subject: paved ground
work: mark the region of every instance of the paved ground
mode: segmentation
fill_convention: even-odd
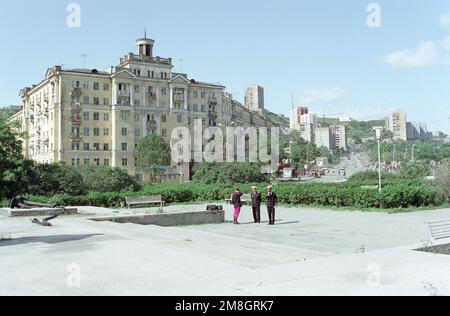
[[[426,243],[427,237],[424,221],[450,219],[450,210],[444,210],[391,215],[380,213],[342,212],[307,209],[278,209],[279,223],[273,227],[251,224],[250,209],[244,209],[241,226],[227,224],[167,228],[129,224],[99,223],[87,220],[87,214],[108,215],[117,211],[93,208],[81,208],[83,215],[66,217],[56,220],[52,228],[33,226],[28,218],[12,218],[0,217],[0,234],[13,236],[12,240],[0,241],[0,295],[242,295],[450,295],[450,256],[436,255],[413,251]],[[166,211],[191,211],[205,206],[171,206]],[[227,209],[227,218],[231,220],[231,209]],[[144,211],[135,209],[132,213]]]

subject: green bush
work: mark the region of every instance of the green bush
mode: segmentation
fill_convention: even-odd
[[[280,184],[275,186],[275,190],[278,195],[280,203],[288,205],[318,205],[328,207],[351,207],[363,209],[376,208],[401,208],[425,206],[438,206],[443,204],[446,199],[439,188],[423,181],[415,180],[398,180],[386,183],[381,194],[377,189],[364,188],[359,185],[365,181],[358,181],[351,184],[310,183],[306,184]],[[124,200],[126,196],[161,195],[168,204],[179,203],[187,203],[221,201],[229,198],[236,186],[224,184],[223,185],[215,184],[211,185],[197,184],[184,185],[178,184],[159,184],[144,186],[140,192],[111,192],[107,193],[93,192],[80,196],[74,196],[67,194],[58,194],[51,198],[39,196],[29,196],[33,201],[42,202],[56,202],[65,205],[109,207],[119,207]],[[240,187],[241,191],[246,193],[250,192],[251,184],[245,184]],[[260,184],[259,188],[260,192],[266,192],[266,185]]]
[[[194,171],[193,182],[204,184],[234,184],[257,183],[262,183],[267,181],[267,177],[261,173],[261,165],[254,163],[205,163],[195,166]]]

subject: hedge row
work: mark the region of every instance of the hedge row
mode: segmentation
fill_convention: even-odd
[[[387,182],[381,194],[377,189],[362,188],[360,185],[365,181],[346,184],[313,183],[307,184],[282,184],[275,186],[275,190],[278,195],[280,203],[288,205],[317,205],[335,207],[380,208],[401,208],[427,206],[439,206],[445,202],[445,198],[438,188],[428,183],[416,180],[410,181]],[[92,192],[84,196],[73,196],[65,194],[55,196],[51,198],[38,196],[28,196],[29,199],[38,202],[57,202],[65,205],[111,207],[119,207],[124,201],[126,196],[162,195],[167,203],[185,203],[219,201],[223,201],[229,197],[235,188],[228,185],[210,185],[192,184],[186,185],[162,184],[160,185],[150,185],[143,188],[140,192],[116,193],[102,193]],[[251,185],[242,185],[240,191],[249,192]],[[259,185],[260,192],[266,192],[266,185]]]

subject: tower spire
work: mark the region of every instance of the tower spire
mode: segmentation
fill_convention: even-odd
[[[144,32],[144,38],[147,39],[147,32],[145,27]]]

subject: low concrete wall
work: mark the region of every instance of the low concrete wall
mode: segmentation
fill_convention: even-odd
[[[63,212],[61,215],[70,215],[77,214],[78,210],[75,208],[68,208],[64,209],[60,208],[37,208],[33,209],[0,209],[0,214],[3,215],[11,217],[22,217],[45,216],[51,216],[58,213]]]
[[[219,224],[225,222],[225,211],[201,211],[197,212],[173,213],[162,214],[125,216],[92,218],[90,220],[101,222],[106,221],[123,224],[128,223],[132,223],[142,225],[155,225],[164,227],[197,225],[210,224]]]

